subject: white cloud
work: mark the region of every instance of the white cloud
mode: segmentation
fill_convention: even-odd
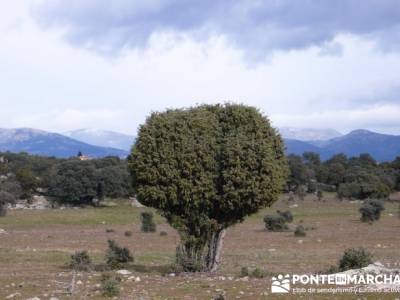
[[[277,125],[308,127],[330,127],[347,130],[363,127],[382,129],[400,132],[400,120],[387,124],[382,117],[384,113],[377,115],[370,113],[367,118],[344,122],[335,122],[335,117],[348,119],[354,111],[373,111],[380,107],[390,107],[399,103],[400,88],[400,55],[396,52],[381,52],[374,41],[355,35],[337,35],[330,43],[299,50],[277,52],[256,64],[249,63],[243,50],[236,48],[223,36],[214,35],[204,40],[193,39],[188,35],[180,35],[178,39],[172,33],[162,34],[153,34],[146,49],[138,50],[126,50],[122,56],[108,57],[98,56],[93,52],[68,45],[62,38],[62,32],[41,30],[27,15],[29,2],[20,2],[0,11],[0,80],[2,85],[0,91],[0,127],[14,127],[29,126],[55,131],[61,131],[87,127],[103,128],[132,134],[152,110],[163,110],[168,107],[182,107],[196,104],[235,101],[258,107],[273,119]],[[340,50],[340,55],[320,55]],[[329,122],[318,115],[326,116]],[[2,18],[7,11],[8,18]]]

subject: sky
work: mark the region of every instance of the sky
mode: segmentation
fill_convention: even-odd
[[[98,128],[134,134],[152,111],[192,106],[196,104],[234,102],[258,107],[271,120],[273,125],[306,128],[332,128],[344,133],[360,128],[400,135],[400,0],[394,0],[197,0],[18,0],[0,2],[0,128],[31,127],[56,132],[61,132],[83,128]]]

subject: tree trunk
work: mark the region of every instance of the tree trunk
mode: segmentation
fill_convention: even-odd
[[[207,256],[206,257],[206,265],[207,271],[211,272],[215,272],[218,268],[220,263],[223,241],[225,236],[226,230],[224,229],[220,229],[213,233],[209,243]]]

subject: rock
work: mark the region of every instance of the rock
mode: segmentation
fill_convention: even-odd
[[[133,273],[127,270],[123,270],[125,269],[116,271],[117,274],[127,276],[127,275],[131,275]]]
[[[298,240],[297,242],[298,244],[302,244],[303,242],[303,240]]]
[[[78,285],[82,285],[84,283],[80,280],[79,280],[75,283]]]
[[[50,299],[48,300],[59,300],[59,298],[54,297],[50,297]]]
[[[141,280],[141,278],[140,277],[136,277],[135,282],[140,282]]]
[[[6,295],[6,299],[12,299],[17,297],[21,295],[18,291],[17,293],[11,294],[7,296]]]
[[[0,234],[8,234],[8,232],[6,232],[6,230],[0,228]]]
[[[131,201],[131,205],[132,207],[141,208],[145,206],[143,205],[134,197],[130,197],[129,200]]]
[[[171,277],[175,277],[177,275],[174,273],[170,273],[169,276]]]
[[[34,298],[29,298],[25,300],[42,300],[38,297],[32,297]]]
[[[298,206],[298,204],[294,204],[289,206],[291,208],[297,208]]]
[[[32,203],[29,207],[33,209],[42,209],[51,208],[51,205],[47,199],[43,196],[34,195],[32,198]]]

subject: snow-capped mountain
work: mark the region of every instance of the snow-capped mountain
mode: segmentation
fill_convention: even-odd
[[[288,139],[292,139],[302,141],[324,141],[328,140],[342,136],[341,133],[333,129],[325,129],[303,128],[283,127],[279,127],[279,131],[283,138]]]
[[[129,151],[135,140],[134,136],[124,134],[111,131],[95,129],[80,129],[72,131],[63,133],[63,134],[76,140],[84,142],[93,145],[104,147],[110,147],[124,150]]]

